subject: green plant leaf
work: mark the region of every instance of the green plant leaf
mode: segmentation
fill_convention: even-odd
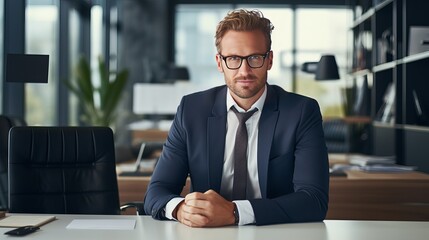
[[[124,89],[127,82],[128,75],[128,71],[124,70],[117,74],[115,79],[111,82],[110,81],[109,86],[107,89],[106,96],[107,94],[108,98],[106,98],[104,108],[102,108],[103,112],[112,120],[114,120],[113,116],[112,115],[114,112],[120,99],[122,93]]]
[[[83,57],[79,59],[79,60],[75,70],[75,81],[64,81],[65,84],[72,93],[76,95],[82,108],[82,114],[79,118],[89,125],[95,125],[108,126],[116,119],[115,109],[116,109],[122,93],[126,84],[128,76],[128,70],[123,70],[118,73],[109,71],[106,66],[104,61],[100,56],[98,66],[98,73],[100,76],[100,87],[95,87],[91,77],[91,70],[88,61]],[[94,98],[98,94],[100,97],[100,103],[96,105]],[[113,76],[112,80],[109,79]]]
[[[109,78],[109,72],[106,68],[106,65],[104,60],[100,57],[98,59],[98,66],[100,77],[100,87],[99,89],[101,109],[103,109],[107,98],[108,98],[108,91],[110,79]]]
[[[87,61],[84,57],[81,57],[80,59],[76,70],[77,86],[86,102],[94,104],[94,89],[91,77],[91,74],[90,67]]]

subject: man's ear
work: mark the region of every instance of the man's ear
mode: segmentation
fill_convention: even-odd
[[[270,51],[270,52],[266,60],[268,61],[267,65],[267,69],[270,70],[272,68],[273,62],[273,51]]]
[[[222,60],[219,54],[216,54],[216,56],[217,68],[219,72],[223,73],[224,71],[223,72]]]

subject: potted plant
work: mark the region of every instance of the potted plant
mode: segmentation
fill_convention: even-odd
[[[90,66],[86,58],[81,57],[75,70],[75,81],[65,81],[66,86],[75,94],[81,103],[82,112],[80,120],[91,126],[111,126],[117,116],[115,111],[127,81],[128,75],[128,71],[124,70],[117,72],[110,72],[106,67],[104,60],[100,57],[98,59],[99,63],[98,70],[100,77],[100,83],[97,87],[92,79]]]

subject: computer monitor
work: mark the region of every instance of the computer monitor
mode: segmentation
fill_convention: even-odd
[[[148,115],[153,114],[164,115],[175,114],[182,98],[185,95],[199,91],[205,90],[213,86],[210,85],[202,84],[198,84],[186,81],[177,81],[174,83],[135,83],[133,89],[133,112],[138,115]]]
[[[412,26],[410,27],[409,40],[409,55],[417,54],[418,53],[422,52],[429,51],[429,27],[427,26]]]
[[[49,55],[31,54],[7,54],[6,65],[6,82],[34,83],[48,83],[48,77]]]
[[[179,103],[180,99],[175,88],[175,84],[160,84],[142,83],[138,83],[134,85],[133,92],[133,112],[140,115],[151,114],[174,114]]]

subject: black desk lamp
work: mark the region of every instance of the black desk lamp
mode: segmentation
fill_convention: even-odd
[[[306,62],[302,64],[301,70],[307,73],[310,73],[315,74],[315,80],[321,81],[328,80],[336,80],[340,79],[339,75],[338,68],[334,55],[322,55],[321,59],[317,62]]]
[[[336,80],[340,79],[339,75],[338,68],[334,55],[323,55],[318,63],[316,73],[315,79],[318,80]]]

